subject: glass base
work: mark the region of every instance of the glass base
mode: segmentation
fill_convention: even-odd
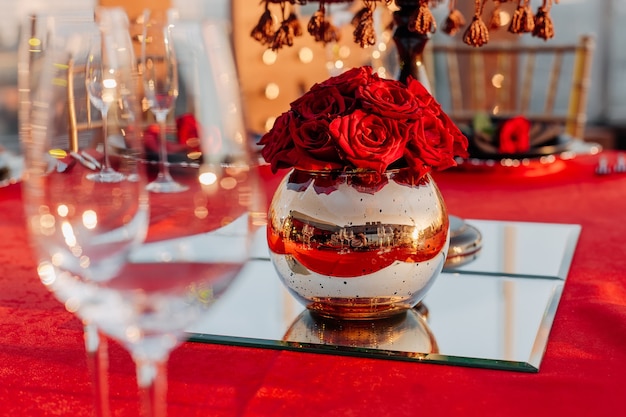
[[[176,193],[185,191],[190,188],[177,182],[170,178],[158,178],[146,186],[146,189],[151,192],[160,193]]]
[[[111,169],[107,170],[103,170],[99,172],[95,173],[87,174],[86,178],[92,181],[102,183],[117,183],[125,180],[126,176],[123,174]]]

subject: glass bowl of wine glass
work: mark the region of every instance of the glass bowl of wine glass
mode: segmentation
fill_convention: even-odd
[[[237,76],[226,26],[209,21],[181,20],[171,11],[167,22],[177,49],[183,51],[176,63],[180,90],[165,128],[175,135],[189,134],[178,121],[181,117],[194,125],[198,144],[195,158],[168,164],[168,168],[183,188],[174,193],[148,191],[146,184],[153,180],[159,169],[141,152],[143,135],[153,124],[147,113],[136,109],[140,102],[141,78],[133,65],[121,65],[138,85],[129,84],[116,95],[109,110],[109,136],[118,124],[124,125],[123,134],[109,150],[111,167],[124,176],[118,181],[94,181],[87,177],[96,170],[81,164],[65,167],[71,142],[63,112],[54,109],[66,107],[68,86],[57,81],[67,78],[68,62],[84,62],[94,49],[81,46],[87,36],[69,31],[54,34],[58,40],[58,53],[49,52],[41,80],[32,143],[28,148],[25,201],[31,237],[40,261],[39,273],[43,281],[72,313],[96,325],[103,332],[125,346],[136,363],[143,416],[164,416],[166,409],[166,365],[170,351],[184,340],[186,331],[226,290],[248,260],[252,240],[256,227],[263,224],[264,207],[255,205],[267,201],[257,194],[256,177],[239,101]],[[100,44],[105,52],[126,51],[134,48],[113,43],[115,36],[100,36]],[[99,32],[104,35],[115,28],[100,25]],[[136,111],[124,113],[120,111],[126,104]],[[130,63],[142,62],[136,57]]]

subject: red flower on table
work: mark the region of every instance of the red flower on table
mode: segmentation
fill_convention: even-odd
[[[500,127],[499,132],[499,152],[505,154],[526,153],[530,148],[530,132],[531,124],[529,120],[521,116],[516,116],[504,121]]]
[[[176,120],[176,142],[170,141],[166,143],[167,152],[171,154],[182,153],[196,152],[200,151],[200,138],[199,127],[194,116],[190,114],[186,114],[179,116]],[[144,132],[144,144],[147,150],[156,153],[159,151],[159,136],[160,128],[158,124],[153,124],[148,126]]]

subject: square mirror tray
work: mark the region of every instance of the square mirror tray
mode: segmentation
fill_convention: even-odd
[[[244,268],[232,287],[213,307],[202,321],[187,331],[191,341],[326,353],[530,372],[538,372],[581,229],[579,225],[475,220],[465,220],[482,234],[483,246],[476,260],[454,269],[446,270],[440,275],[422,303],[404,315],[382,320],[347,322],[315,318],[286,291],[270,262],[263,231],[255,243],[255,257]]]

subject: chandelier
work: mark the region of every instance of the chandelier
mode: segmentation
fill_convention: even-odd
[[[467,20],[457,8],[457,0],[358,0],[363,4],[352,19],[354,42],[362,47],[376,44],[374,25],[374,11],[381,3],[388,7],[394,7],[394,21],[397,26],[403,26],[414,35],[428,37],[437,30],[437,23],[430,9],[447,2],[449,11],[441,25],[443,32],[452,36],[464,29],[463,43],[475,47],[481,47],[489,41],[489,32],[502,28],[500,9],[501,3],[516,2],[517,6],[508,26],[508,31],[515,34],[528,34],[546,40],[554,37],[554,26],[549,13],[553,2],[558,4],[558,0],[543,0],[534,14],[530,0],[474,0],[474,15],[466,27]],[[305,30],[317,41],[325,44],[339,40],[340,32],[333,24],[326,11],[326,6],[333,3],[349,3],[354,0],[261,0],[264,10],[257,24],[251,31],[251,36],[262,44],[273,50],[278,50],[285,46],[292,46],[295,38],[303,35],[304,31],[298,18],[296,5],[304,5],[308,3],[319,3],[318,10],[311,16]],[[494,5],[491,15],[484,19],[485,3],[493,1]]]

